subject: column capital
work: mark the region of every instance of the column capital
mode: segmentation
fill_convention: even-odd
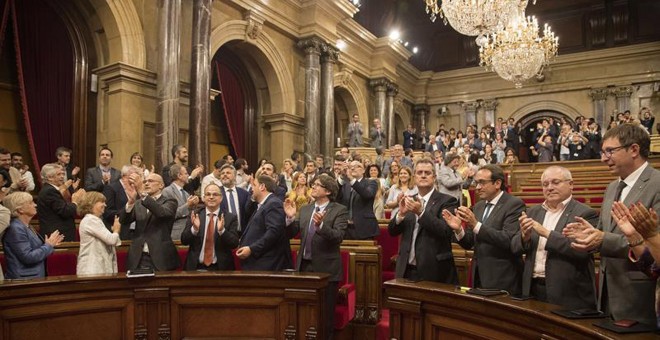
[[[591,88],[588,95],[592,98],[593,101],[602,100],[606,100],[607,96],[611,93],[610,92],[607,88]]]
[[[388,90],[388,86],[392,83],[386,78],[376,78],[378,79],[373,79],[369,81],[369,86],[373,88],[375,92],[384,92]]]
[[[297,42],[297,47],[304,50],[307,55],[312,54],[321,55],[322,48],[325,43],[323,40],[316,36],[306,38],[302,39]]]
[[[323,62],[327,62],[336,63],[338,60],[340,55],[340,51],[336,47],[331,45],[327,43],[323,43],[321,47],[321,61]]]
[[[398,85],[395,84],[390,82],[387,86],[387,96],[394,97],[398,94],[399,90]]]
[[[629,85],[624,85],[626,86],[620,86],[615,88],[611,90],[611,92],[615,97],[620,98],[625,97],[629,97],[631,96],[633,92],[633,88]]]
[[[460,103],[461,107],[467,112],[476,112],[479,107],[480,107],[480,103],[477,101],[474,101],[470,102],[464,102]]]
[[[482,101],[480,106],[486,110],[495,110],[498,104],[499,104],[497,99],[487,99]]]
[[[413,107],[413,112],[418,115],[424,115],[429,112],[430,108],[429,105],[425,104],[418,104]]]

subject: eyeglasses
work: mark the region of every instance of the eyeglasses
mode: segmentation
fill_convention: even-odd
[[[617,151],[621,149],[627,148],[631,146],[632,145],[625,145],[621,146],[612,148],[607,148],[601,151],[600,153],[601,157],[604,156],[607,158],[609,158]]]
[[[475,186],[485,186],[487,184],[495,182],[492,180],[478,180],[473,182],[477,185]]]
[[[320,187],[325,189],[326,187],[319,183],[316,182],[312,184],[312,187]]]
[[[204,196],[207,197],[218,197],[222,195],[219,193],[205,193]]]
[[[566,179],[562,180],[556,179],[555,180],[547,181],[542,182],[542,186],[545,187],[549,187],[550,185],[557,186],[562,183],[565,182],[569,182],[573,180],[569,179]]]

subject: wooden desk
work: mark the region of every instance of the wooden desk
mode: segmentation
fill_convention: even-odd
[[[74,276],[50,277],[42,280],[18,281],[0,283],[0,339],[20,340],[65,339],[162,339],[238,337],[280,339],[324,339],[324,300],[328,277],[324,274],[253,272],[174,272],[158,273],[155,277],[127,279],[123,273],[113,276],[78,277]]]
[[[543,303],[534,300],[520,301],[511,300],[508,296],[482,297],[461,292],[451,285],[428,282],[413,283],[398,279],[389,281],[384,284],[386,294],[385,307],[390,309],[390,338],[399,339],[518,339],[656,339],[660,337],[652,333],[642,333],[627,335],[618,334],[604,330],[592,325],[597,319],[569,320],[549,312],[560,307]]]

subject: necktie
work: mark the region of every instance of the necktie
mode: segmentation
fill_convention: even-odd
[[[209,221],[207,225],[205,233],[204,254],[204,265],[208,266],[211,265],[213,259],[214,237],[214,213],[209,213]]]
[[[182,197],[185,200],[183,201],[187,200],[187,194],[186,196],[187,192],[182,188],[180,190]]]
[[[353,202],[355,194],[354,195],[354,190],[351,188],[349,199],[349,220],[352,221],[353,219]]]
[[[238,229],[237,229],[240,233],[241,229],[240,224],[241,223],[240,219],[240,215],[236,208],[236,205],[234,199],[233,193],[234,189],[228,189],[227,192],[228,192],[228,196],[230,213],[232,213],[236,215],[238,219]]]
[[[309,224],[308,230],[306,234],[305,241],[303,257],[303,259],[307,260],[311,260],[312,256],[312,241],[313,237],[315,234],[317,225],[314,221],[314,214],[312,214],[312,217]],[[314,213],[318,213],[321,209],[317,206],[315,209]]]
[[[625,182],[624,181],[620,181],[616,189],[615,195],[614,197],[614,201],[620,201],[622,192],[625,187],[627,186]]]
[[[483,223],[486,221],[490,214],[491,210],[493,206],[493,204],[491,203],[487,203],[486,206],[482,220],[482,224]]]
[[[418,219],[417,219],[414,226],[412,239],[410,252],[409,259],[408,263],[412,265],[417,265],[416,260],[416,256],[415,245],[419,230],[419,224]],[[424,205],[425,203],[423,198],[421,198],[422,208],[423,209],[424,209]]]

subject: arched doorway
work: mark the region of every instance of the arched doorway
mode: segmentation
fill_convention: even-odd
[[[354,114],[358,114],[357,106],[350,92],[346,88],[340,87],[335,87],[334,92],[334,106],[335,128],[335,135],[332,141],[336,141],[339,137],[341,142],[340,145],[342,146],[347,143],[347,128]],[[365,130],[364,133],[363,138],[368,136],[367,130],[369,126],[368,122],[365,124],[363,117],[359,117]]]
[[[551,124],[553,120],[556,123],[560,123],[564,121],[574,126],[574,120],[569,116],[561,112],[553,110],[538,110],[520,118],[515,124],[521,124],[522,128],[522,141],[519,152],[519,157],[522,162],[526,162],[530,160],[530,156],[529,147],[537,144],[535,139],[537,125],[542,123],[544,119],[549,119]]]

